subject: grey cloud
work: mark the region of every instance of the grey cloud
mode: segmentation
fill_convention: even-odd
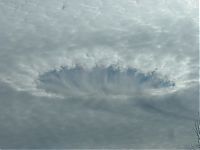
[[[198,8],[195,4],[195,0],[139,0],[135,1],[127,0],[81,0],[22,0],[18,1],[12,0],[7,1],[3,0],[0,3],[0,148],[109,148],[113,147],[124,148],[183,148],[195,142],[195,137],[192,130],[194,121],[199,107],[198,103],[199,95],[199,77],[198,30],[199,26],[198,19]],[[113,66],[119,69],[108,69]],[[77,66],[81,66],[81,70],[77,70]],[[106,77],[110,79],[105,81]]]
[[[195,108],[196,99],[192,99],[192,104],[190,99],[185,98],[185,94],[175,94],[162,99],[152,98],[133,98],[123,102],[116,99],[85,99],[75,98],[60,100],[35,97],[23,92],[16,92],[2,84],[1,85],[1,95],[4,99],[1,99],[1,121],[0,128],[1,132],[0,137],[0,142],[1,148],[68,148],[72,147],[79,148],[87,147],[100,148],[104,147],[133,148],[153,148],[157,147],[164,148],[176,147],[183,148],[193,142],[194,136],[192,131],[193,125],[192,118],[196,112],[194,108]],[[150,109],[138,107],[138,102],[151,105],[158,108],[160,112],[154,111],[147,111]],[[173,101],[172,97],[176,97]],[[190,105],[191,108],[186,108]],[[171,112],[169,113],[164,113],[162,112]],[[180,105],[182,103],[183,107]]]

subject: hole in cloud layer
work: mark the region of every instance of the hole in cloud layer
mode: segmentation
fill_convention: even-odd
[[[114,65],[106,66],[97,66],[93,68],[88,69],[81,66],[76,66],[72,68],[63,67],[59,70],[53,70],[45,73],[39,76],[38,88],[44,89],[46,92],[64,95],[66,96],[89,95],[133,95],[142,89],[143,91],[147,90],[168,88],[172,88],[175,86],[175,82],[171,81],[168,79],[163,77],[154,71],[148,73],[144,73],[134,68],[129,68],[123,69],[119,67]]]

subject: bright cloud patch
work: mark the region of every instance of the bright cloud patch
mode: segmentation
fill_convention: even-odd
[[[50,1],[22,1],[18,3],[13,1],[5,2],[0,2],[1,11],[0,30],[1,45],[0,66],[1,70],[0,75],[2,81],[7,83],[19,90],[28,91],[37,95],[45,95],[44,91],[40,91],[37,87],[36,81],[40,75],[63,66],[73,66],[78,64],[88,67],[93,67],[97,65],[103,65],[107,66],[119,64],[123,67],[127,68],[129,67],[138,69],[145,73],[153,71],[157,68],[157,72],[175,82],[177,86],[181,88],[193,82],[198,80],[197,74],[198,66],[196,63],[198,59],[197,50],[198,52],[198,33],[197,6],[194,2],[180,0],[172,1],[146,1],[142,0],[138,2],[134,1],[111,1],[113,0],[104,1],[98,0],[90,2],[85,0],[80,2],[78,1],[58,1],[52,0]]]

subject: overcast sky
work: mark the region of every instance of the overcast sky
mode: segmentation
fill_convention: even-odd
[[[198,7],[197,0],[62,0],[0,0],[0,148],[134,148],[138,149],[145,148],[184,148],[197,142],[193,130],[199,107],[199,80],[198,23]]]

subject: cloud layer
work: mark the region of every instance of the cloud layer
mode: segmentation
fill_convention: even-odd
[[[0,106],[0,147],[9,148],[59,148],[74,147],[78,148],[89,147],[95,148],[99,147],[138,148],[170,148],[179,147],[183,148],[194,141],[192,130],[196,112],[199,108],[198,104],[199,88],[199,78],[198,27],[198,4],[196,0],[94,0],[22,0],[18,1],[12,0],[7,1],[3,0],[0,4]]]

